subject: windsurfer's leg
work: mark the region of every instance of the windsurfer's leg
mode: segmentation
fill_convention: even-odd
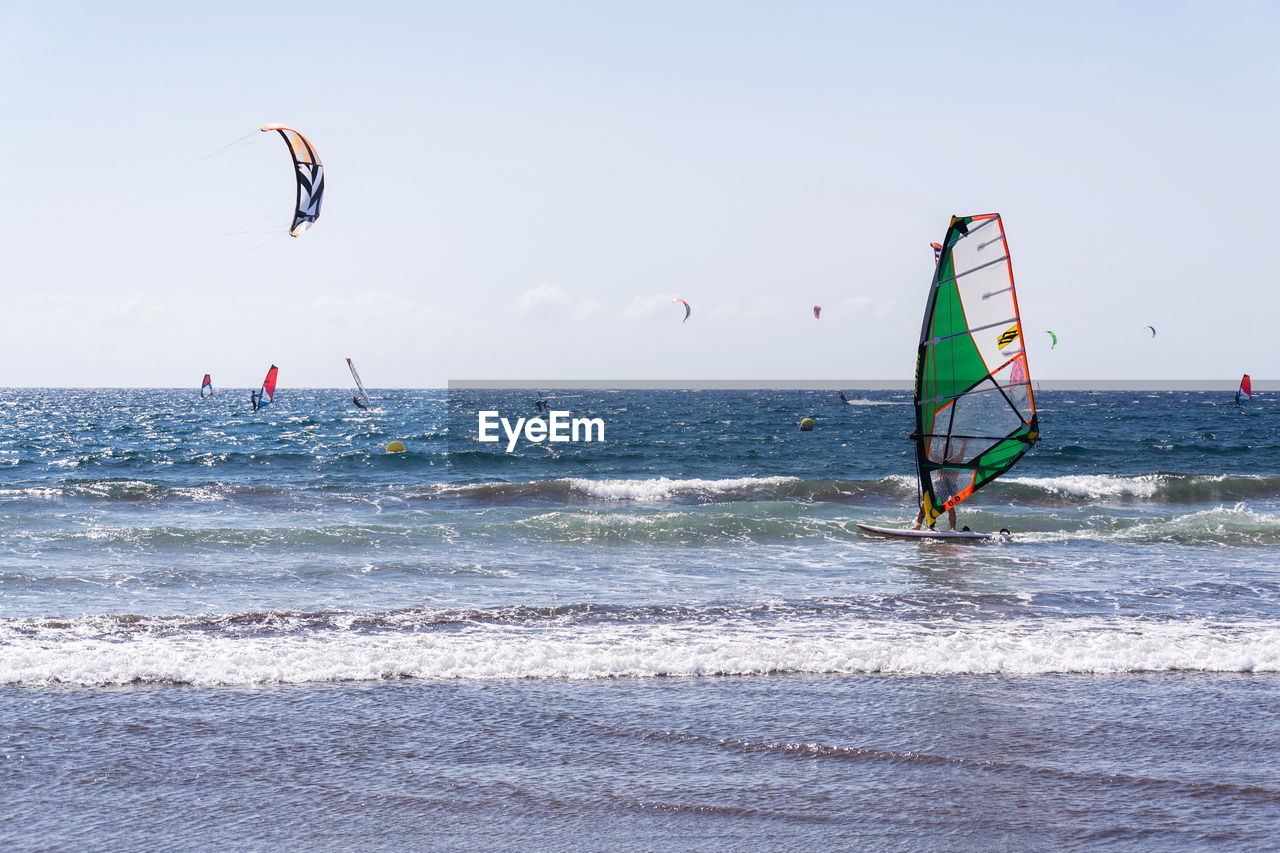
[[[954,508],[950,508],[952,509],[948,509],[948,520],[950,527],[951,532],[956,530],[956,513]]]
[[[924,517],[924,512],[922,507],[917,515],[914,523],[910,529],[913,530],[917,530],[921,529]]]

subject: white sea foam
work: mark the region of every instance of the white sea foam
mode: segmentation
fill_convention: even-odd
[[[573,489],[592,497],[608,500],[659,501],[680,495],[699,494],[709,494],[740,495],[745,492],[772,490],[777,487],[801,482],[799,478],[779,476],[754,478],[749,477],[711,480],[703,479],[632,479],[598,480],[574,478],[567,480]]]
[[[245,637],[205,632],[93,637],[69,627],[65,638],[0,631],[0,684],[103,686],[146,682],[216,686],[400,679],[594,679],[626,677],[760,675],[777,673],[926,675],[1172,672],[1280,672],[1280,621],[1237,623],[1081,619],[1044,621],[911,623],[810,619],[764,625],[745,625],[740,622],[566,626],[476,624],[460,630],[362,632],[333,629]]]
[[[1053,493],[1082,498],[1115,498],[1126,497],[1149,498],[1156,495],[1162,483],[1160,475],[1149,474],[1125,477],[1112,475],[1071,475],[1041,478],[1025,477],[1005,477],[1000,482],[1019,484],[1038,488]]]

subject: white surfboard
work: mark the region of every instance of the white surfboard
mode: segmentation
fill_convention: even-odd
[[[858,523],[856,528],[867,533],[896,538],[919,539],[972,540],[980,540],[996,538],[999,534],[962,530],[955,531],[922,529],[916,530],[901,528],[888,528]]]

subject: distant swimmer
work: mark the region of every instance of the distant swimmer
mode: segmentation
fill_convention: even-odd
[[[815,423],[812,418],[806,417],[799,422],[799,427],[800,431],[812,431],[814,427]]]
[[[368,406],[364,403],[358,395],[352,398],[353,403],[359,408],[363,410],[368,410]]]

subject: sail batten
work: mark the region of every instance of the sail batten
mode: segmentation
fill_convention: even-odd
[[[957,273],[940,283],[945,284],[981,271],[989,267],[1010,259],[1008,255],[992,260],[979,266]],[[991,243],[979,244],[978,249],[981,250]]]
[[[928,343],[935,344],[954,338],[993,328],[1000,326],[1004,326],[1010,323],[1017,323],[1018,317],[1012,317],[1006,319],[995,321],[982,326],[967,328],[941,338],[936,338]],[[1011,293],[1011,288],[1006,290]]]
[[[917,426],[912,437],[916,443],[922,513],[929,524],[1009,469],[1038,440],[1039,430],[1007,237],[998,213],[968,217],[953,217],[940,248],[935,248],[936,267],[927,302],[918,351],[914,401]],[[999,233],[984,241],[966,239],[982,229],[994,226]]]

